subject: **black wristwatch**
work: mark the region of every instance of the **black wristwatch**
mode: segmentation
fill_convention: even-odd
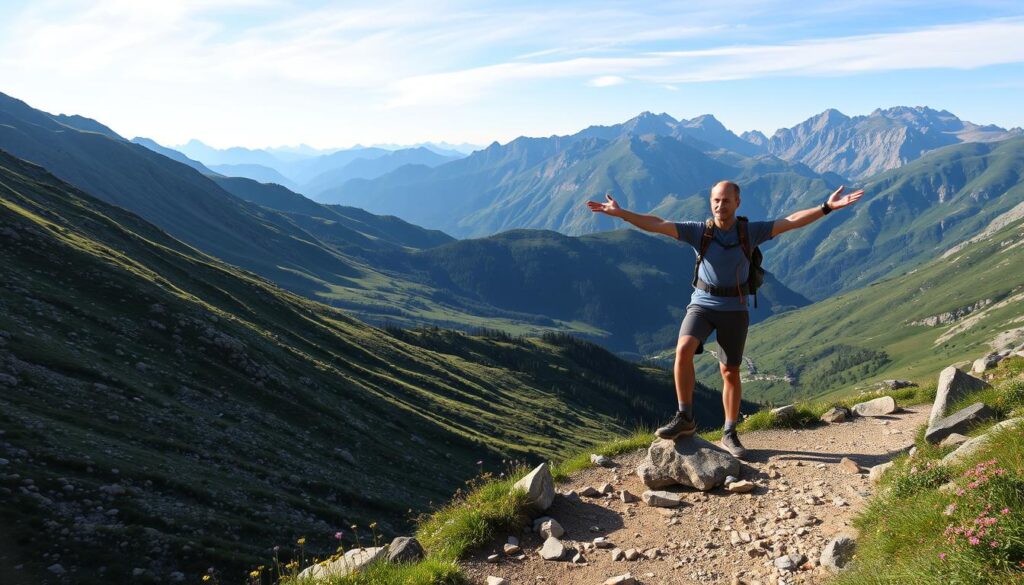
[[[829,214],[832,210],[832,208],[828,206],[827,200],[826,202],[822,203],[820,207],[823,213],[823,215],[825,215]]]

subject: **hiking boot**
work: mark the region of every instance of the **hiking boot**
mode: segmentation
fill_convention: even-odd
[[[739,441],[738,435],[734,429],[723,434],[720,442],[721,446],[736,458],[743,458],[746,454],[746,450]]]
[[[663,439],[674,439],[680,436],[689,436],[694,434],[696,430],[696,424],[694,418],[690,415],[677,411],[672,420],[668,423],[655,431],[656,436]]]

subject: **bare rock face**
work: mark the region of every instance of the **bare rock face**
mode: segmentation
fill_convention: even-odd
[[[553,479],[547,461],[539,465],[516,483],[514,487],[523,489],[527,494],[527,502],[534,511],[540,513],[548,509],[554,500],[555,492]]]
[[[985,381],[970,375],[950,365],[942,371],[939,376],[936,396],[929,417],[928,427],[933,426],[935,422],[947,416],[947,407],[971,392],[991,386]]]
[[[694,436],[673,440],[656,440],[650,447],[646,458],[637,469],[637,473],[649,488],[656,489],[678,484],[706,491],[722,485],[728,475],[738,476],[740,471],[740,463],[736,458],[701,438]]]

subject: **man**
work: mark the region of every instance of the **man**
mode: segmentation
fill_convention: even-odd
[[[676,349],[674,373],[678,410],[670,422],[656,430],[657,437],[668,439],[692,435],[697,427],[693,415],[694,355],[703,352],[703,344],[713,331],[717,332],[725,418],[722,446],[737,458],[746,454],[736,432],[741,399],[740,367],[749,323],[746,285],[750,263],[741,245],[736,211],[740,204],[740,186],[730,181],[721,181],[712,188],[710,198],[713,223],[712,236],[699,266],[697,283],[680,328]],[[803,210],[774,221],[747,222],[748,249],[752,250],[760,244],[782,233],[805,226],[835,210],[848,206],[861,198],[863,190],[843,195],[844,187],[839,187],[821,206]],[[705,222],[670,222],[653,215],[641,215],[621,208],[609,194],[605,203],[589,201],[590,210],[620,218],[646,231],[663,234],[683,241],[694,247],[699,257]]]

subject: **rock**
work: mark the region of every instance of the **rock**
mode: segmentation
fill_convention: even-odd
[[[424,558],[425,554],[423,547],[416,538],[412,537],[399,536],[393,539],[388,548],[387,561],[394,564],[401,563],[414,563]]]
[[[648,490],[643,493],[641,497],[644,502],[650,506],[657,507],[677,507],[682,505],[682,495],[664,491],[658,491]]]
[[[557,520],[549,517],[543,517],[534,522],[534,530],[543,538],[559,538],[563,536],[565,532],[564,529]]]
[[[946,410],[949,406],[970,393],[990,386],[987,382],[966,373],[950,365],[942,371],[939,376],[936,396],[929,416],[928,427],[932,426],[935,422],[947,416]]]
[[[806,560],[806,556],[801,554],[790,554],[788,555],[784,555],[779,557],[774,560],[774,566],[778,569],[786,571],[796,571]]]
[[[754,489],[755,485],[751,482],[747,480],[742,480],[727,484],[725,489],[732,493],[749,493]]]
[[[598,497],[602,495],[600,491],[591,486],[588,486],[580,490],[579,495],[586,497]]]
[[[881,385],[886,387],[891,390],[901,389],[907,387],[915,387],[919,385],[909,380],[888,379],[880,382]]]
[[[600,549],[606,549],[614,547],[613,543],[605,537],[597,537],[592,541],[593,547]]]
[[[997,353],[993,353],[985,356],[974,361],[972,365],[972,373],[982,373],[995,367],[1004,357]]]
[[[540,556],[546,560],[562,560],[566,551],[564,544],[556,537],[548,537],[545,541],[540,551]]]
[[[5,466],[9,464],[10,463],[9,460],[2,458],[0,458],[0,466]]]
[[[590,459],[591,463],[603,467],[612,468],[616,467],[615,462],[607,456],[595,454],[591,454]]]
[[[503,553],[507,556],[513,556],[519,554],[521,551],[521,547],[516,544],[507,543],[503,545]]]
[[[636,585],[636,581],[629,572],[625,574],[616,576],[608,578],[604,583],[604,585]]]
[[[838,423],[845,422],[851,415],[850,410],[842,406],[834,406],[827,411],[819,418],[824,422],[832,424],[833,423]]]
[[[629,548],[624,553],[624,557],[626,561],[633,561],[637,560],[642,557],[641,552],[634,548]]]
[[[822,551],[819,563],[834,572],[838,572],[844,569],[853,556],[855,548],[855,540],[852,536],[843,534],[835,537],[830,540]]]
[[[637,496],[626,490],[622,490],[620,493],[621,502],[626,503],[632,503],[638,501]]]
[[[781,420],[788,419],[795,416],[796,412],[795,405],[791,404],[788,405],[772,409],[771,412],[775,417]]]
[[[882,477],[887,470],[895,464],[892,460],[872,467],[869,472],[869,480],[874,484],[879,483]]]
[[[500,577],[494,576],[488,576],[486,581],[486,585],[509,585],[509,582],[505,579]]]
[[[585,564],[587,561],[586,557],[580,552],[578,550],[572,558],[572,562],[578,564]]]
[[[1024,423],[1024,417],[1016,417],[1018,418],[1009,419],[996,424],[985,433],[977,437],[973,438],[962,444],[955,450],[944,457],[939,463],[946,465],[957,463],[971,456],[990,442],[995,435],[1001,431],[1015,427]]]
[[[839,464],[839,468],[843,471],[849,473],[861,473],[861,468],[856,462],[851,459],[847,457],[843,457]]]
[[[605,483],[597,488],[598,492],[603,495],[610,494],[614,492],[613,486],[609,483]]]
[[[887,396],[883,396],[875,399],[853,405],[852,412],[859,416],[873,417],[878,416],[884,416],[893,413],[896,409],[896,404],[894,398]]]
[[[705,491],[710,490],[722,484],[728,475],[739,476],[740,462],[731,455],[697,436],[673,440],[655,440],[650,447],[646,459],[637,469],[637,473],[648,487],[654,489],[675,484],[681,484]]]
[[[51,573],[55,575],[64,575],[66,571],[62,565],[58,563],[55,563],[47,567],[47,570]]]
[[[952,433],[944,438],[939,444],[940,447],[956,446],[960,445],[968,441],[970,438],[966,436],[959,433]]]
[[[963,409],[952,415],[936,421],[930,425],[925,434],[925,439],[930,443],[935,444],[953,433],[965,432],[977,424],[993,417],[994,413],[988,406],[981,402],[977,402]]]
[[[380,558],[385,554],[387,547],[356,548],[346,551],[344,555],[333,561],[323,561],[308,567],[299,573],[298,580],[309,579],[322,579],[332,577],[344,576],[357,571]]]
[[[527,495],[527,503],[535,512],[543,512],[551,506],[555,495],[553,479],[547,461],[539,465],[528,474],[517,482],[513,487],[523,489]]]
[[[487,556],[486,561],[490,563],[498,563],[500,560],[500,555],[496,554],[491,554]]]

